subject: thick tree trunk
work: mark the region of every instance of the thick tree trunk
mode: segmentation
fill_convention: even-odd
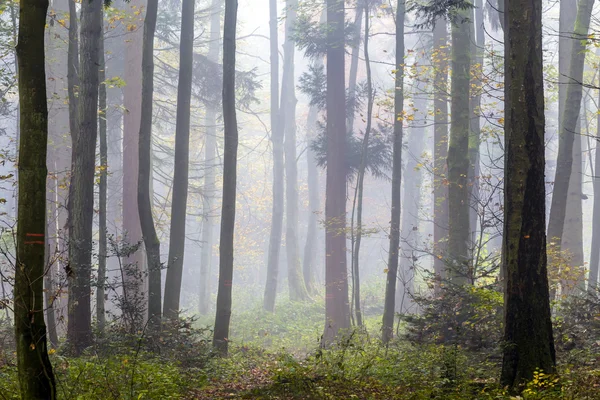
[[[99,41],[99,114],[98,120],[99,134],[100,159],[99,184],[99,234],[98,257],[98,279],[96,291],[96,315],[99,333],[102,333],[106,322],[105,315],[105,297],[107,254],[107,189],[108,167],[107,126],[107,108],[106,69],[104,42],[103,21],[101,18],[101,37]]]
[[[544,130],[545,126],[544,111],[541,0],[516,0],[508,2],[505,37],[505,75],[507,79],[505,86],[506,111],[505,136],[505,175],[503,257],[505,276],[505,327],[501,384],[516,389],[526,381],[531,379],[536,368],[548,373],[554,372],[555,356],[550,310],[547,270],[545,225]]]
[[[70,196],[72,211],[69,250],[70,269],[69,276],[68,340],[76,354],[80,354],[92,342],[91,321],[91,283],[94,200],[95,153],[98,130],[99,43],[102,32],[102,1],[97,1],[83,2],[81,10],[81,61],[79,74],[81,81],[79,96],[79,130],[74,146],[74,155]]]
[[[468,157],[470,124],[470,32],[469,11],[461,11],[452,25],[452,52],[451,109],[451,127],[447,160],[448,174],[448,203],[449,211],[448,263],[449,275],[455,284],[466,284],[471,277],[469,258],[469,192],[468,183],[469,161]]]
[[[193,64],[194,16],[195,0],[184,0],[182,4],[182,11],[179,76],[178,89],[175,143],[175,163],[173,183],[171,222],[169,247],[168,266],[165,285],[164,308],[163,312],[166,318],[178,318],[183,268],[185,241],[185,230],[187,210],[189,155],[190,113]]]
[[[17,46],[20,120],[20,133],[18,175],[19,190],[18,196],[17,241],[17,263],[19,267],[15,269],[14,302],[17,361],[20,391],[22,399],[55,399],[57,394],[54,376],[47,352],[46,329],[43,306],[43,281],[45,264],[46,190],[47,167],[46,162],[48,131],[44,45],[44,32],[48,2],[36,0],[21,0],[18,40]]]
[[[155,230],[150,189],[152,148],[152,121],[154,66],[153,54],[155,29],[156,25],[158,0],[148,0],[144,28],[144,35],[142,57],[142,74],[141,119],[139,135],[139,159],[137,197],[139,216],[148,265],[148,319],[152,328],[157,331],[160,327],[161,309],[161,276],[160,243]]]
[[[225,12],[223,42],[223,96],[224,146],[223,194],[222,207],[220,242],[220,261],[218,290],[213,345],[220,354],[227,355],[232,298],[232,286],[234,259],[234,239],[237,168],[238,133],[235,104],[236,29],[238,0],[225,0]]]
[[[202,249],[201,255],[200,286],[200,299],[199,310],[201,314],[207,314],[210,306],[210,282],[213,251],[212,253],[213,241],[214,219],[214,199],[216,195],[215,176],[217,165],[215,158],[216,154],[216,120],[217,110],[213,106],[207,105],[207,109],[205,119],[206,123],[205,156],[205,174],[203,204]],[[222,0],[213,0],[211,10],[210,41],[208,55],[208,59],[216,63],[219,61],[221,34],[220,36],[222,5]]]
[[[349,328],[350,324],[346,254],[346,187],[347,165],[345,157],[346,153],[345,67],[344,24],[344,2],[336,0],[327,0],[327,65],[326,69],[327,81],[327,93],[326,98],[327,120],[326,132],[327,136],[327,164],[325,226],[326,230],[326,320],[322,343],[325,345],[331,342],[340,330]]]
[[[291,36],[294,32],[296,20],[296,10],[298,6],[297,0],[287,0],[286,5],[286,36],[284,46],[284,59],[279,127],[285,131],[285,142],[284,146],[286,182],[285,186],[286,192],[286,252],[287,257],[289,294],[291,300],[302,301],[309,299],[302,272],[298,244],[298,178],[296,148],[296,107],[294,61],[295,46]]]
[[[574,28],[571,57],[568,71],[569,75],[565,98],[565,107],[560,126],[559,147],[548,228],[548,236],[556,251],[561,250],[569,190],[569,184],[572,171],[573,159],[573,147],[577,122],[579,117],[582,94],[583,71],[586,54],[585,50],[594,0],[580,0],[578,4],[577,15]]]
[[[393,331],[395,311],[396,285],[399,259],[400,233],[401,198],[402,162],[403,123],[402,118],[404,114],[404,94],[403,90],[404,76],[404,55],[405,51],[404,36],[405,4],[404,0],[398,0],[396,15],[396,52],[394,112],[394,129],[392,179],[392,191],[390,233],[388,264],[384,305],[382,336],[383,343],[387,344],[393,337]]]
[[[279,125],[279,68],[278,29],[277,0],[270,0],[269,4],[270,16],[270,99],[271,129],[271,139],[273,146],[273,193],[272,214],[267,266],[267,277],[263,307],[267,311],[274,312],[279,270],[279,258],[281,243],[284,207],[284,153],[283,144],[284,134],[283,129]]]
[[[448,233],[448,186],[446,182],[447,170],[446,160],[448,151],[448,90],[447,86],[448,76],[447,24],[445,20],[438,20],[433,30],[433,37],[434,53],[432,57],[435,69],[434,86],[434,148],[433,152],[434,174],[433,180],[434,184],[433,201],[434,217],[433,242],[435,285],[435,290],[439,291],[441,280],[445,278],[445,263]]]

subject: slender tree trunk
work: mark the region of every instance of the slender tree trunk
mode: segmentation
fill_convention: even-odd
[[[17,44],[20,120],[19,162],[18,166],[19,178],[17,233],[17,266],[15,276],[14,295],[15,328],[19,384],[22,399],[56,399],[56,389],[54,376],[47,352],[46,329],[43,306],[43,282],[45,262],[46,192],[47,169],[46,164],[47,142],[48,137],[44,43],[44,34],[48,1],[21,0],[18,40]]]
[[[68,324],[68,340],[76,354],[80,354],[92,342],[91,321],[91,283],[94,198],[95,154],[98,129],[99,45],[101,35],[102,13],[102,2],[98,1],[83,2],[81,10],[81,63],[79,72],[81,83],[79,94],[79,130],[74,146],[74,156],[71,188],[72,216],[70,234],[69,258],[70,262]]]
[[[596,292],[598,285],[598,276],[600,264],[600,113],[597,113],[597,124],[595,155],[594,167],[592,172],[593,190],[593,210],[592,231],[592,235],[590,253],[590,258],[588,284],[588,290],[593,293]],[[598,101],[600,102],[600,91],[599,89]],[[598,74],[598,81],[600,84],[600,74]]]
[[[277,0],[270,0],[269,4],[270,16],[270,90],[271,138],[273,149],[273,193],[272,214],[267,267],[267,279],[263,306],[266,311],[274,312],[279,270],[279,259],[282,231],[284,207],[284,153],[283,144],[284,134],[283,129],[279,125],[279,57],[277,25],[278,23]]]
[[[402,118],[404,114],[404,94],[403,89],[404,79],[404,56],[405,52],[404,35],[405,5],[404,0],[398,0],[396,15],[396,52],[394,112],[394,129],[392,179],[392,190],[391,213],[389,254],[383,317],[382,338],[383,343],[387,344],[393,337],[393,331],[395,311],[396,285],[399,259],[401,200],[402,162],[403,123]]]
[[[346,185],[347,167],[345,158],[346,148],[345,69],[344,22],[345,7],[344,2],[337,0],[327,0],[326,4],[327,10],[327,93],[326,97],[327,119],[326,133],[327,137],[327,164],[325,226],[326,233],[326,320],[322,344],[325,345],[331,342],[340,330],[349,328],[350,324],[346,254]]]
[[[99,132],[100,161],[99,182],[99,234],[98,257],[98,280],[96,292],[96,315],[98,326],[98,330],[102,333],[106,322],[105,313],[105,296],[107,255],[107,189],[108,167],[107,126],[107,91],[105,82],[106,80],[106,67],[104,45],[103,19],[101,19],[101,37],[99,41],[99,116],[98,120]]]
[[[45,234],[46,238],[45,255],[44,295],[44,305],[46,310],[46,314],[48,337],[51,346],[54,348],[58,347],[59,342],[56,323],[55,304],[55,294],[53,270],[52,249],[52,243],[49,236],[49,230],[48,215],[46,215],[46,219]],[[54,214],[56,214],[56,205],[50,205],[49,209]]]
[[[317,236],[318,232],[317,227],[318,218],[317,214],[320,209],[318,174],[316,156],[310,144],[306,150],[307,166],[307,181],[309,202],[308,206],[309,210],[307,232],[306,240],[304,249],[303,268],[304,281],[309,294],[313,294],[317,292],[317,284],[315,278],[315,266],[317,258]],[[315,106],[311,106],[308,113],[307,122],[307,141],[310,142],[316,137],[316,127],[318,110]]]
[[[544,131],[545,126],[544,111],[542,37],[542,2],[538,0],[510,0],[506,6],[507,18],[505,24],[505,75],[507,79],[505,86],[506,115],[505,132],[506,136],[503,255],[503,262],[506,273],[505,292],[505,325],[501,384],[515,389],[532,378],[536,368],[548,373],[554,372],[555,356],[550,310],[547,272],[545,224]]]
[[[579,117],[582,94],[583,71],[585,59],[586,41],[589,29],[591,16],[594,0],[580,0],[578,4],[577,15],[574,28],[572,47],[572,54],[569,66],[569,75],[565,98],[565,107],[560,126],[559,146],[554,185],[548,228],[548,233],[551,243],[555,245],[555,251],[561,250],[569,189],[569,184],[573,162],[573,147],[577,122]]]
[[[288,282],[291,300],[302,301],[309,299],[309,295],[305,285],[301,267],[301,263],[298,246],[298,180],[296,148],[296,107],[294,61],[295,46],[291,36],[295,30],[296,15],[298,4],[297,0],[287,0],[286,5],[286,36],[284,46],[284,59],[279,127],[283,129],[285,133],[284,151],[285,155],[286,193],[286,246],[288,273]]]
[[[185,230],[187,209],[189,154],[190,114],[193,64],[194,16],[195,0],[184,0],[182,4],[182,12],[179,77],[177,105],[177,115],[175,141],[175,165],[173,183],[171,221],[168,265],[165,286],[164,308],[163,312],[166,318],[178,318],[185,246]]]
[[[447,29],[447,24],[445,20],[438,20],[433,30],[433,38],[434,48],[433,61],[435,70],[434,85],[434,148],[433,152],[434,172],[434,189],[433,198],[434,220],[433,236],[434,246],[434,273],[436,277],[435,290],[439,291],[441,280],[445,278],[445,262],[448,233],[448,199],[447,170],[446,162],[448,151],[448,96],[447,92],[448,70]]]
[[[469,191],[468,184],[469,160],[468,156],[470,121],[470,40],[470,33],[469,10],[462,10],[452,24],[452,51],[451,110],[451,127],[447,160],[448,174],[448,196],[449,218],[448,261],[449,275],[455,284],[466,284],[470,277],[469,254]]]
[[[210,282],[213,251],[212,253],[213,241],[214,219],[213,213],[214,199],[216,194],[215,177],[215,171],[217,164],[215,159],[216,141],[216,120],[217,110],[213,106],[207,105],[205,121],[206,129],[205,152],[205,180],[204,185],[203,208],[204,219],[202,230],[202,245],[201,260],[200,283],[200,303],[199,310],[202,315],[208,313],[210,302]],[[211,8],[210,37],[210,41],[208,55],[209,60],[218,64],[221,44],[220,43],[221,36],[220,33],[221,26],[222,0],[213,0]]]
[[[141,119],[139,137],[139,162],[137,196],[139,216],[148,264],[148,318],[153,329],[158,330],[160,326],[161,312],[161,276],[160,243],[155,230],[152,206],[152,201],[150,188],[151,184],[152,132],[152,123],[154,64],[153,58],[154,38],[156,25],[158,0],[148,0],[144,28],[144,34],[142,60],[142,80]]]
[[[357,79],[361,33],[364,8],[358,4],[357,5],[354,26],[354,34],[351,46],[352,50],[350,62],[348,94],[348,105],[349,112],[347,112],[347,132],[353,132],[354,127],[354,123],[356,103],[356,93]]]
[[[223,93],[224,149],[223,192],[220,243],[220,262],[219,279],[213,345],[221,355],[227,355],[230,319],[231,315],[233,267],[234,263],[234,238],[237,173],[237,162],[238,132],[235,102],[236,33],[238,0],[225,0],[225,12],[223,42]]]

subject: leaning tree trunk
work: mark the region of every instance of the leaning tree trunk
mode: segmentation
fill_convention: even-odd
[[[448,150],[448,90],[447,86],[448,76],[447,24],[445,20],[438,20],[433,30],[433,37],[434,53],[432,57],[435,68],[434,87],[434,146],[433,155],[434,161],[433,194],[434,226],[433,230],[435,290],[439,291],[440,283],[445,277],[445,262],[448,232],[448,187],[446,183],[447,169],[446,161]]]
[[[79,96],[79,130],[74,145],[74,155],[70,196],[71,204],[71,219],[69,258],[70,262],[69,279],[69,298],[67,338],[76,354],[80,354],[92,342],[91,319],[91,284],[94,196],[95,157],[98,128],[99,46],[102,31],[102,1],[84,1],[81,10],[81,60],[79,73],[81,81]]]
[[[219,277],[213,345],[220,354],[226,356],[228,351],[228,341],[232,299],[232,286],[234,259],[234,238],[237,171],[238,131],[235,104],[235,65],[237,12],[238,4],[237,0],[225,0],[225,12],[223,42],[223,119],[224,123],[223,186],[220,243],[220,256]]]
[[[160,243],[156,233],[152,211],[152,201],[150,193],[152,146],[152,120],[154,65],[153,57],[154,37],[156,25],[158,0],[148,0],[144,29],[142,64],[142,79],[141,118],[139,138],[139,162],[137,196],[139,214],[142,233],[148,264],[148,319],[154,330],[159,329],[161,316],[161,276]]]
[[[98,279],[96,291],[96,315],[99,333],[102,333],[106,322],[105,315],[105,297],[107,254],[107,189],[108,167],[107,126],[107,103],[106,74],[106,67],[104,49],[104,36],[101,24],[101,37],[99,41],[99,114],[98,120],[99,132],[100,161],[99,182],[99,234],[98,257]]]
[[[448,206],[451,211],[449,215],[448,262],[449,276],[455,284],[466,284],[470,278],[469,259],[469,191],[468,184],[469,162],[468,153],[470,122],[470,28],[469,11],[463,9],[452,23],[452,58],[451,63],[452,69],[451,92],[451,127],[447,160],[448,174]]]
[[[46,160],[48,135],[44,43],[44,34],[48,2],[37,0],[21,0],[18,41],[17,45],[20,119],[20,132],[18,175],[19,190],[18,195],[17,240],[17,267],[15,271],[14,299],[15,327],[19,384],[22,399],[56,399],[55,379],[47,352],[46,329],[43,306],[43,281],[45,266],[46,184],[47,173]]]
[[[213,241],[214,219],[214,198],[216,194],[215,179],[217,164],[215,159],[216,155],[216,123],[217,109],[212,105],[207,105],[205,120],[206,129],[205,150],[205,176],[203,196],[203,209],[202,246],[200,272],[200,289],[199,298],[200,302],[199,307],[200,314],[207,314],[210,306],[210,283],[213,252],[212,253]],[[211,62],[218,63],[220,51],[222,0],[213,0],[211,9],[210,36],[210,43],[207,57]]]
[[[326,318],[322,344],[325,345],[331,342],[340,330],[349,328],[350,324],[346,254],[346,183],[347,167],[345,158],[346,152],[345,68],[344,23],[344,2],[337,0],[327,0],[327,65],[326,69],[327,81],[326,107],[327,111],[326,133],[327,137],[327,151],[326,204],[325,217],[326,241]]]
[[[548,228],[548,235],[555,248],[554,253],[561,250],[569,189],[569,185],[573,162],[573,148],[577,121],[579,117],[582,94],[583,71],[586,53],[586,44],[594,0],[580,0],[578,4],[577,15],[574,28],[572,47],[572,54],[570,62],[568,83],[565,98],[565,106],[560,126],[559,147]]]
[[[193,64],[194,16],[195,0],[184,0],[182,4],[182,13],[179,74],[175,142],[175,164],[173,182],[171,219],[168,264],[165,286],[164,305],[163,314],[168,318],[174,319],[178,317],[180,305],[180,299],[185,243],[185,231],[187,208],[189,157],[190,112]]]
[[[271,139],[273,146],[273,181],[272,188],[273,192],[271,225],[270,234],[267,267],[267,274],[263,307],[267,311],[274,312],[279,270],[279,258],[281,243],[284,207],[284,152],[283,145],[284,133],[279,124],[279,65],[277,0],[270,0],[269,4],[270,16],[270,107],[271,129]]]
[[[382,338],[383,343],[387,344],[393,337],[393,331],[395,311],[396,285],[399,259],[400,231],[401,197],[402,163],[402,149],[403,131],[401,118],[404,114],[404,95],[403,91],[404,65],[404,55],[405,49],[404,38],[405,0],[398,0],[396,16],[396,59],[394,111],[393,158],[392,171],[392,192],[389,252],[383,317]]]
[[[501,384],[516,389],[532,378],[537,368],[548,374],[554,372],[555,356],[550,309],[547,270],[545,224],[544,92],[542,42],[542,9],[540,0],[510,0],[506,7],[505,52],[505,139],[505,174],[503,256],[505,276],[505,325]]]
[[[286,36],[284,46],[284,59],[279,127],[284,131],[285,139],[284,148],[286,181],[285,185],[286,195],[286,251],[287,255],[289,295],[291,300],[301,301],[309,299],[309,295],[307,291],[302,272],[298,246],[298,179],[296,147],[296,107],[297,101],[295,93],[294,58],[295,49],[294,42],[291,36],[294,32],[296,19],[297,0],[288,0],[286,4]]]

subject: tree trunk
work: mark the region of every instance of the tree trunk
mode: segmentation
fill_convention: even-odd
[[[598,284],[598,275],[600,264],[600,113],[597,113],[597,125],[595,155],[594,167],[592,172],[593,192],[593,202],[592,239],[591,238],[590,258],[588,284],[588,291],[595,294]],[[599,89],[598,101],[600,101],[600,91]],[[598,74],[600,82],[600,74]]]
[[[69,258],[70,262],[69,283],[68,333],[67,338],[76,354],[80,354],[92,342],[91,321],[91,282],[94,199],[95,152],[98,129],[99,45],[102,29],[102,2],[98,1],[82,2],[81,13],[81,61],[79,74],[81,81],[79,96],[79,130],[74,146],[74,154],[71,189],[72,221],[71,219]]]
[[[99,114],[98,122],[99,130],[100,163],[99,180],[99,234],[98,257],[98,281],[96,291],[96,315],[99,333],[102,333],[106,322],[105,315],[105,297],[107,254],[107,189],[108,167],[107,126],[107,90],[105,82],[106,80],[106,68],[104,44],[103,20],[101,16],[101,37],[99,41]]]
[[[237,13],[238,4],[237,0],[225,0],[225,12],[223,42],[223,92],[224,150],[223,190],[220,241],[220,258],[218,290],[213,345],[221,355],[227,355],[232,298],[232,285],[234,261],[234,239],[237,166],[238,133],[235,104],[235,65]]]
[[[307,166],[307,181],[309,202],[308,206],[309,210],[307,232],[306,240],[304,249],[303,266],[303,272],[305,284],[309,294],[313,294],[317,292],[317,285],[315,277],[316,272],[315,269],[317,257],[317,238],[318,232],[317,228],[318,218],[317,214],[320,210],[319,191],[318,173],[316,156],[310,144],[306,150]],[[307,119],[307,141],[310,143],[316,136],[316,129],[318,109],[314,106],[310,106]]]
[[[448,174],[448,206],[450,211],[449,216],[448,261],[449,276],[455,284],[466,284],[471,276],[469,257],[469,190],[468,186],[469,160],[468,156],[470,123],[470,34],[469,10],[461,10],[452,24],[452,58],[451,63],[452,69],[451,92],[451,127],[447,160]]]
[[[394,112],[394,129],[392,179],[392,190],[391,213],[389,254],[383,317],[382,338],[383,343],[387,344],[393,337],[393,331],[395,311],[396,285],[399,259],[401,200],[402,160],[403,122],[402,117],[404,113],[404,94],[403,89],[404,79],[404,55],[405,51],[404,36],[405,4],[404,0],[398,0],[396,15],[396,52]]]
[[[215,158],[216,144],[216,119],[217,111],[215,107],[207,105],[205,121],[206,128],[205,151],[205,175],[203,205],[203,215],[201,264],[200,279],[200,303],[199,308],[200,314],[207,314],[210,306],[210,280],[211,276],[214,221],[214,198],[216,194],[215,179],[215,171],[217,164]],[[208,53],[208,59],[218,64],[220,51],[222,0],[213,0],[211,8],[210,37],[210,41]]]
[[[18,177],[19,188],[18,197],[17,240],[17,263],[19,267],[15,269],[14,304],[18,375],[22,399],[55,399],[57,394],[54,376],[47,352],[46,329],[43,306],[43,281],[45,265],[46,189],[47,168],[46,161],[48,135],[44,43],[44,34],[48,1],[21,0],[18,41],[17,45],[20,119],[20,130]]]
[[[448,90],[447,86],[448,76],[447,24],[445,20],[438,20],[433,30],[434,53],[432,57],[435,69],[434,86],[434,148],[433,152],[434,174],[433,180],[434,184],[433,201],[434,217],[433,240],[435,287],[437,293],[439,290],[441,280],[445,278],[445,262],[448,234],[448,221],[449,217],[448,202],[447,167],[446,162],[448,150]]]
[[[327,111],[327,124],[326,128],[327,146],[326,207],[325,213],[326,243],[326,318],[322,344],[325,345],[331,342],[341,329],[347,329],[350,325],[346,255],[346,186],[347,166],[345,157],[346,153],[345,67],[344,24],[344,2],[336,0],[327,0],[327,65],[326,69],[327,81],[326,107]]]
[[[350,63],[348,91],[348,108],[349,112],[347,112],[347,132],[353,132],[354,127],[354,123],[356,103],[356,90],[359,56],[362,25],[362,18],[364,10],[363,7],[357,4],[354,26],[354,33],[353,40],[351,44],[352,49]]]
[[[504,270],[506,274],[505,291],[505,325],[501,384],[516,389],[532,378],[536,368],[548,373],[554,372],[555,356],[550,310],[547,270],[545,226],[544,130],[545,126],[544,113],[541,0],[516,0],[508,2],[505,35],[505,77],[506,120],[505,127],[505,175],[503,257]]]
[[[154,64],[153,57],[154,37],[156,25],[158,0],[148,0],[144,28],[144,35],[142,57],[142,76],[141,119],[139,135],[139,160],[137,196],[139,216],[148,265],[148,318],[151,327],[155,330],[160,329],[161,309],[161,276],[160,243],[156,233],[154,224],[150,186],[152,149],[152,121]]]
[[[286,193],[286,245],[289,293],[291,300],[300,301],[308,300],[309,296],[305,285],[301,267],[301,263],[298,246],[298,180],[296,148],[296,107],[294,61],[295,46],[291,36],[294,32],[296,20],[296,10],[298,6],[297,0],[287,0],[286,5],[286,36],[284,46],[284,59],[280,113],[280,121],[279,126],[284,130],[285,138],[284,151],[285,155]]]
[[[185,245],[185,230],[187,209],[189,154],[190,113],[193,64],[194,16],[195,0],[184,0],[182,4],[182,13],[180,55],[175,144],[175,162],[173,184],[171,222],[169,247],[168,266],[165,285],[164,308],[163,312],[165,317],[173,319],[178,317],[179,309]]]
[[[279,125],[279,68],[278,29],[277,0],[270,0],[269,4],[270,16],[270,97],[271,139],[273,146],[273,183],[272,187],[273,193],[272,214],[267,267],[267,277],[263,307],[267,311],[274,312],[279,268],[279,258],[281,242],[284,206],[284,153],[283,144],[284,134],[283,129]]]
[[[563,235],[569,189],[569,183],[572,171],[573,159],[573,147],[577,122],[579,117],[582,94],[583,71],[586,52],[586,43],[594,0],[580,0],[578,4],[577,13],[574,29],[568,81],[565,98],[565,105],[563,117],[560,123],[559,147],[548,228],[548,236],[556,251],[560,251]],[[551,258],[550,263],[553,263]]]

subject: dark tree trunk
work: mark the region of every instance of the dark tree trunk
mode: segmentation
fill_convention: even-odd
[[[392,180],[391,223],[390,223],[388,267],[384,305],[382,336],[382,340],[385,345],[393,338],[393,331],[395,311],[396,285],[399,260],[400,234],[401,196],[402,166],[402,159],[403,121],[399,118],[404,115],[404,94],[403,89],[404,79],[404,55],[405,51],[404,36],[405,4],[404,0],[398,0],[396,15],[396,52],[394,112],[394,128]]]
[[[108,167],[107,126],[107,108],[106,69],[104,46],[105,41],[102,28],[103,21],[101,18],[101,37],[99,42],[99,116],[98,120],[99,132],[100,161],[99,182],[99,234],[98,257],[98,280],[96,292],[96,314],[98,329],[102,334],[105,323],[105,290],[107,258],[107,189]]]
[[[447,160],[448,174],[448,202],[449,212],[448,263],[449,275],[454,283],[459,284],[467,283],[471,274],[469,263],[469,191],[468,185],[469,161],[468,155],[469,145],[470,117],[470,25],[469,18],[470,10],[461,10],[452,24],[452,44],[451,51],[452,55],[451,106],[451,127]]]
[[[448,234],[448,201],[447,168],[446,162],[448,151],[448,89],[447,85],[448,77],[447,24],[445,20],[438,20],[433,30],[434,53],[432,57],[435,69],[434,86],[434,148],[433,152],[434,176],[433,208],[434,212],[433,245],[434,258],[435,290],[439,291],[441,280],[445,278],[445,262]]]
[[[161,276],[160,243],[156,233],[152,211],[152,202],[150,189],[152,146],[152,120],[154,65],[153,57],[154,37],[156,25],[158,0],[148,0],[145,19],[142,61],[142,78],[141,117],[139,137],[139,162],[137,196],[139,216],[148,265],[148,319],[153,329],[158,330],[160,326],[161,312]]]
[[[506,112],[505,135],[505,174],[503,256],[505,276],[505,325],[501,384],[515,389],[532,378],[536,368],[548,373],[554,372],[555,356],[550,310],[546,252],[545,219],[544,93],[541,19],[542,15],[541,0],[514,0],[507,3],[507,17],[505,25],[505,74],[507,81],[505,85]]]
[[[266,287],[263,307],[267,311],[274,312],[279,270],[279,259],[282,231],[284,207],[284,151],[283,146],[284,134],[283,129],[279,125],[279,67],[278,30],[277,0],[270,0],[269,4],[270,14],[270,90],[271,138],[273,149],[273,196],[271,228],[270,232]]]
[[[238,4],[237,0],[225,0],[225,12],[223,42],[223,95],[224,148],[223,192],[220,240],[220,258],[218,290],[213,345],[220,354],[227,355],[232,298],[232,286],[234,259],[234,239],[237,166],[238,133],[235,104],[235,64],[237,13]]]
[[[213,243],[214,217],[214,198],[216,194],[215,179],[215,171],[217,164],[215,159],[216,147],[216,123],[217,109],[208,104],[206,114],[205,169],[205,173],[203,205],[202,247],[200,273],[200,301],[199,310],[201,314],[207,314],[210,306],[210,282],[213,252],[212,251]],[[213,0],[211,12],[210,39],[208,59],[216,63],[219,61],[221,34],[220,36],[222,7],[222,0]]]
[[[21,0],[18,40],[17,44],[20,121],[20,133],[18,175],[19,190],[18,196],[17,241],[17,263],[19,267],[15,269],[14,304],[18,375],[22,399],[56,399],[56,389],[54,376],[47,352],[46,327],[44,320],[44,309],[43,281],[45,266],[46,190],[47,167],[46,162],[48,131],[44,45],[44,34],[48,2],[36,0]]]
[[[163,312],[166,318],[178,318],[185,246],[185,231],[187,208],[189,156],[190,111],[193,64],[194,16],[195,0],[184,0],[182,4],[182,11],[180,56],[175,143],[175,163],[173,185],[171,220],[168,265],[165,285],[164,308]]]
[[[327,81],[327,93],[326,98],[327,120],[326,132],[327,138],[327,164],[325,226],[326,230],[326,318],[323,339],[323,345],[330,343],[340,330],[349,328],[350,324],[346,254],[346,184],[347,166],[345,158],[346,152],[345,68],[344,23],[344,2],[337,0],[327,0],[327,65],[326,69]]]
[[[71,222],[69,250],[70,269],[69,276],[68,340],[76,354],[80,354],[92,342],[91,321],[91,283],[94,200],[95,153],[98,130],[99,45],[101,35],[102,13],[102,2],[98,1],[82,2],[81,15],[81,62],[79,71],[81,82],[78,108],[79,130],[75,142],[70,198],[71,202]]]

